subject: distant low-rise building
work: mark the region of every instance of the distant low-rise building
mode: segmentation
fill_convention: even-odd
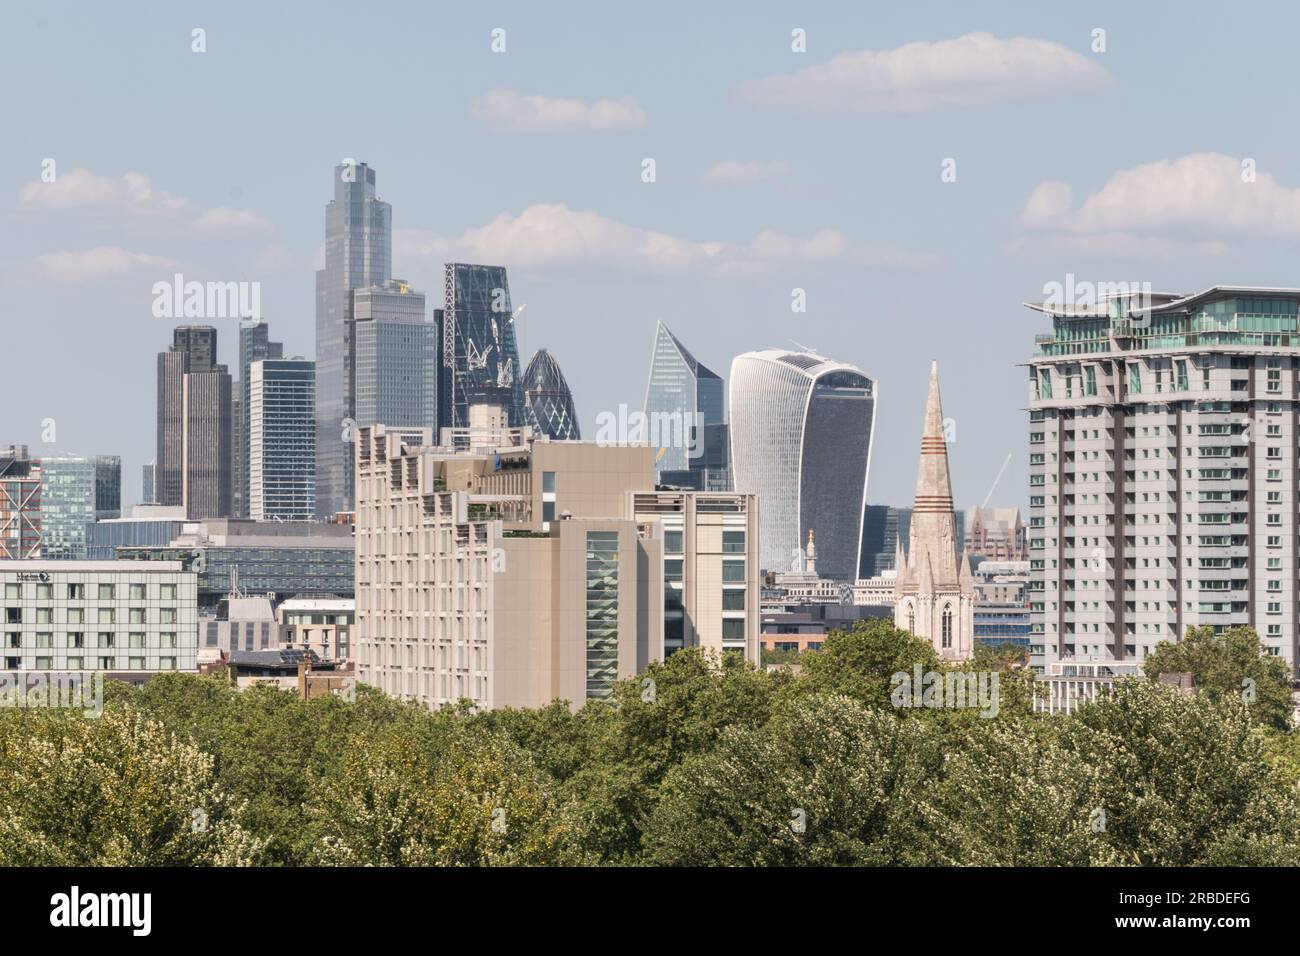
[[[288,599],[280,604],[277,611],[282,646],[299,650],[310,650],[324,661],[347,661],[352,659],[353,650],[352,635],[355,618],[355,601],[351,598],[344,598],[334,595],[305,595]]]

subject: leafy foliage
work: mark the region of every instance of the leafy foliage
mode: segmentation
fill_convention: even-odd
[[[110,684],[101,718],[53,710],[0,709],[0,865],[642,865],[1295,865],[1300,862],[1300,736],[1290,731],[1290,687],[1279,661],[1262,657],[1253,631],[1190,632],[1185,643],[1163,646],[1148,660],[1148,676],[1190,670],[1199,690],[1189,695],[1151,679],[1130,681],[1069,717],[1032,712],[1032,675],[1018,650],[996,649],[962,664],[940,662],[929,645],[881,620],[828,636],[821,651],[799,654],[799,667],[752,668],[737,657],[684,651],[617,685],[611,700],[476,713],[467,705],[434,713],[363,687],[352,701],[256,688],[240,692],[218,680],[185,675],[159,676],[142,688]],[[996,706],[897,706],[900,675],[974,673],[996,678]],[[1242,698],[1242,680],[1254,682],[1254,699]]]

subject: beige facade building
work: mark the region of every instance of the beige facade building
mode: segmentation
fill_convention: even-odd
[[[680,620],[672,606],[678,592],[689,621],[681,626],[682,646],[747,647],[757,659],[756,525],[753,496],[654,492],[654,448],[535,439],[530,428],[508,429],[490,406],[471,406],[470,428],[444,429],[436,446],[429,429],[362,427],[357,446],[356,580],[355,651],[358,679],[400,697],[436,707],[468,699],[480,708],[540,706],[560,697],[575,705],[608,696],[615,681],[634,675],[665,655],[665,619]],[[724,581],[744,558],[743,582]],[[665,545],[680,548],[665,563]]]

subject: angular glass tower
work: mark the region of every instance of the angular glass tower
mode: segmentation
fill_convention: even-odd
[[[447,262],[444,268],[444,306],[441,319],[441,362],[449,372],[449,398],[439,410],[439,424],[444,427],[468,428],[468,396],[473,389],[484,386],[510,389],[508,424],[513,428],[528,424],[506,267]]]
[[[352,289],[384,285],[391,277],[391,205],[376,198],[376,171],[364,164],[342,164],[334,168],[334,197],[326,209],[325,268],[316,273],[316,353],[317,357],[316,426],[316,514],[322,518],[353,507],[352,435],[355,423],[355,393]]]
[[[815,534],[818,573],[824,578],[852,582],[858,571],[876,399],[876,383],[855,367],[811,353],[770,350],[742,354],[732,361],[730,376],[730,458],[735,491],[760,495],[760,561],[764,570],[793,570],[811,531]]]
[[[696,359],[663,323],[659,321],[656,331],[645,404],[645,413],[653,430],[655,422],[680,421],[683,435],[686,428],[701,423],[706,426],[723,424],[725,420],[723,386],[722,379]],[[696,434],[691,441],[695,452],[678,444],[663,448],[656,467],[659,472],[687,470],[704,451],[704,435]],[[665,430],[661,425],[656,432],[662,436]]]
[[[540,349],[533,357],[524,375],[523,382],[529,422],[535,429],[555,440],[580,440],[580,433],[571,392],[557,362],[551,353],[545,349]]]

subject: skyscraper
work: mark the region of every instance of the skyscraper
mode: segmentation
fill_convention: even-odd
[[[376,172],[364,163],[345,162],[334,168],[334,196],[326,210],[325,267],[316,274],[316,351],[317,373],[316,416],[316,461],[317,515],[323,517],[351,509],[353,498],[352,434],[355,423],[353,311],[352,289],[384,285],[391,277],[391,205],[376,198]]]
[[[657,463],[657,472],[679,472],[692,467],[705,452],[705,427],[725,422],[723,384],[720,377],[697,360],[661,321],[657,324],[645,404],[645,414],[662,450]],[[663,436],[666,428],[672,435],[683,434],[685,441],[666,440]]]
[[[89,528],[96,520],[120,517],[120,459],[116,456],[60,456],[43,458],[41,462],[41,558],[55,560],[84,560],[88,557]]]
[[[240,388],[234,403],[239,415],[231,420],[237,423],[233,448],[233,470],[235,485],[232,497],[232,513],[235,518],[249,517],[249,492],[250,482],[249,459],[249,401],[250,397],[249,372],[251,363],[265,359],[278,359],[283,357],[283,344],[269,340],[269,325],[265,321],[253,323],[242,323],[240,327],[239,352]]]
[[[957,519],[953,502],[936,362],[931,370],[922,434],[915,498],[909,529],[909,546],[905,554],[899,544],[897,555],[895,624],[930,643],[942,659],[963,660],[972,657],[974,648],[975,583],[967,556],[958,550]]]
[[[895,569],[899,543],[907,540],[911,515],[911,508],[898,508],[882,505],[868,505],[865,509],[859,577],[863,579],[876,578],[886,571]]]
[[[315,512],[315,363],[309,360],[296,359],[264,359],[253,362],[249,369],[250,452],[250,478],[249,517],[255,520],[309,520]]]
[[[449,371],[450,401],[438,412],[441,427],[468,428],[468,397],[476,387],[487,386],[507,388],[511,394],[508,417],[510,427],[522,427],[528,423],[516,337],[514,318],[505,266],[446,263],[444,269],[444,306],[441,318],[441,362]]]
[[[1295,675],[1300,637],[1297,516],[1300,419],[1300,290],[1296,289],[1217,286],[1192,295],[1119,292],[1091,304],[1030,304],[1051,322],[1052,333],[1040,336],[1029,369],[1030,558],[1033,654],[1042,649],[1045,667],[1104,668],[1107,673],[1134,672],[1161,641],[1178,641],[1191,626],[1249,626],[1257,630],[1266,653],[1282,658]]]
[[[859,559],[876,399],[876,383],[857,368],[812,353],[768,350],[742,354],[733,360],[730,373],[730,459],[735,492],[759,494],[761,563],[766,570],[781,571],[801,567],[809,530],[814,531],[821,577],[845,582],[855,580]]]
[[[580,432],[571,392],[557,361],[548,350],[540,348],[531,360],[523,378],[525,401],[530,424],[542,434],[556,440],[580,440]]]
[[[211,326],[182,326],[174,330],[172,348],[158,355],[157,410],[157,444],[155,490],[159,505],[186,506],[188,518],[197,519],[229,516],[231,505],[231,471],[232,409],[230,376],[225,366],[217,363],[217,331]]]
[[[425,296],[401,280],[391,280],[384,285],[353,290],[353,303],[355,346],[355,405],[353,417],[358,426],[382,423],[393,426],[437,428],[437,386],[438,342],[436,326],[426,320]]]
[[[142,465],[141,504],[156,504],[155,482],[156,466],[153,461]]]

